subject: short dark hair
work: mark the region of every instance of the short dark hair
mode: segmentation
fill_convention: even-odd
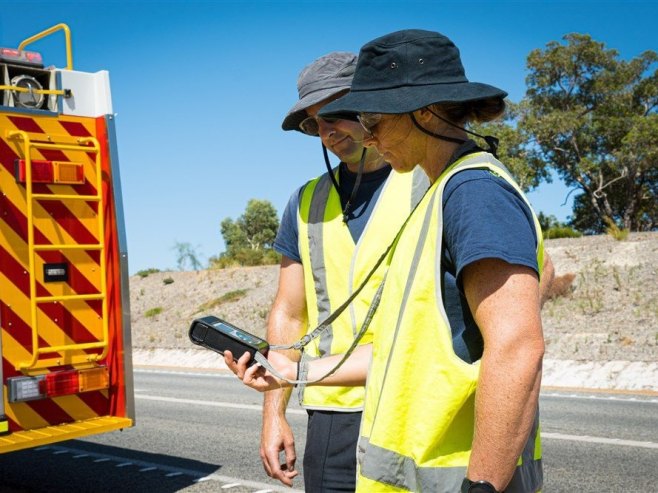
[[[498,118],[504,113],[506,105],[504,98],[500,97],[494,97],[473,101],[469,101],[461,103],[440,103],[433,105],[446,116],[446,118],[452,122],[460,124],[466,124],[472,122],[482,123],[492,121]]]

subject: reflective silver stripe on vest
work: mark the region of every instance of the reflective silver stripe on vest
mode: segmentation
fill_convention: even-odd
[[[430,186],[429,179],[421,166],[417,165],[413,171],[410,209],[408,210],[412,211],[424,196]]]
[[[411,491],[419,491],[437,493],[454,493],[460,491],[460,486],[466,474],[466,467],[418,468],[413,459],[401,455],[389,450],[368,443],[367,439],[362,437],[359,444],[359,448],[363,447],[362,452],[366,452],[366,460],[361,463],[361,475],[385,484]]]
[[[454,493],[459,491],[462,481],[466,474],[466,467],[426,467],[418,468],[413,459],[401,455],[389,450],[370,444],[365,437],[361,437],[359,444],[360,453],[366,453],[366,460],[360,464],[362,475],[379,482],[412,491],[444,493]],[[529,493],[541,491],[542,486],[542,466],[541,459],[537,460],[531,459],[526,462],[525,457],[523,465],[517,467],[514,476],[505,490],[506,493]]]
[[[332,183],[329,175],[325,174],[319,180],[314,190],[310,205],[308,230],[310,258],[317,300],[318,320],[324,320],[331,312],[331,307],[328,292],[326,273],[326,268],[324,260],[323,239],[324,234],[323,223],[329,194],[332,189]],[[320,337],[319,344],[319,356],[330,354],[333,337],[333,331],[330,326]]]

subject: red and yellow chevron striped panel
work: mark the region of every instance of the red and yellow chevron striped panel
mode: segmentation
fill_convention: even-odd
[[[125,417],[125,382],[124,378],[120,265],[107,127],[105,119],[59,116],[35,116],[25,113],[0,112],[0,309],[3,389],[6,416],[10,433],[36,429],[104,416]],[[5,379],[23,375],[35,375],[68,368],[88,368],[100,364],[106,365],[110,371],[110,385],[108,389],[31,401],[9,403]],[[70,163],[82,164],[83,183],[65,183],[40,179],[28,182],[16,178],[21,166],[44,167],[51,161],[64,168]]]

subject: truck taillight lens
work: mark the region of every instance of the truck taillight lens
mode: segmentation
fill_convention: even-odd
[[[43,375],[33,377],[15,377],[7,379],[8,395],[9,402],[20,402],[41,399],[46,397],[45,393],[42,389],[41,382],[45,380],[45,376]]]
[[[87,370],[83,370],[79,372],[79,391],[83,392],[95,390],[100,390],[109,388],[109,371],[105,366]]]
[[[109,372],[106,366],[81,370],[72,370],[56,371],[46,374],[33,377],[29,376],[7,378],[9,402],[20,402],[76,394],[82,392],[105,389],[109,388]]]
[[[59,184],[76,185],[85,184],[84,168],[82,163],[63,161],[41,160],[32,160],[32,173],[31,177],[33,183]],[[24,159],[17,159],[15,162],[15,177],[18,183],[26,183],[26,163]]]
[[[42,383],[45,393],[48,397],[52,397],[73,394],[79,391],[79,382],[78,371],[74,370],[69,371],[64,371],[47,374],[45,379]]]

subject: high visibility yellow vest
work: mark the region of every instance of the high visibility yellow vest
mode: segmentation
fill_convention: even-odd
[[[474,424],[474,399],[480,363],[468,364],[454,353],[451,331],[441,295],[442,198],[444,187],[451,176],[465,169],[487,169],[505,179],[525,197],[503,166],[490,154],[481,152],[465,156],[449,167],[432,186],[413,214],[390,257],[390,267],[379,307],[371,326],[374,333],[373,358],[366,387],[366,398],[358,450],[359,471],[357,485],[357,492],[413,491],[454,493],[459,491],[470,457]],[[521,457],[513,480],[506,492],[535,492],[541,487],[542,478],[538,418]],[[538,263],[540,270],[543,262],[543,244],[540,227],[535,217]]]
[[[307,183],[301,194],[298,211],[299,249],[303,266],[308,320],[308,333],[312,330],[347,299],[359,287],[397,233],[403,223],[429,186],[429,181],[420,166],[413,173],[401,174],[392,171],[384,184],[368,222],[356,245],[347,226],[342,219],[342,209],[339,196],[327,173]],[[351,305],[332,323],[330,329],[305,347],[306,356],[319,357],[347,352],[361,326],[375,291],[381,282],[384,268],[383,263]],[[302,405],[307,408],[340,411],[360,411],[363,407],[364,387],[317,387],[303,387]],[[372,335],[369,331],[359,343],[366,344],[372,342]]]

